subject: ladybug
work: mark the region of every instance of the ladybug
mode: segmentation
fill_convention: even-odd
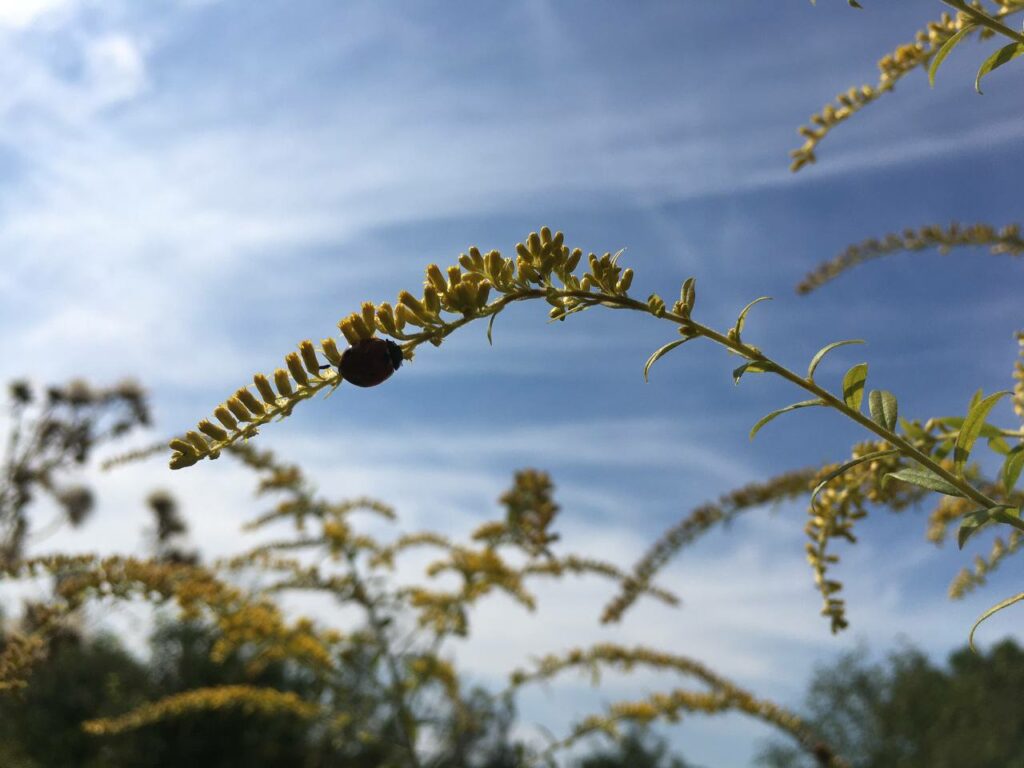
[[[343,379],[359,387],[371,387],[384,383],[403,363],[403,354],[400,346],[391,340],[374,337],[359,341],[343,352],[338,367],[339,373]]]

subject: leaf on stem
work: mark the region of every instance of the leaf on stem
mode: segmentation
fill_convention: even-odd
[[[1004,600],[985,611],[977,620],[972,627],[969,636],[969,645],[976,654],[977,650],[974,644],[974,636],[976,631],[980,624],[996,613],[1018,602],[1024,600],[1024,591]]]
[[[954,450],[954,468],[957,475],[962,476],[965,463],[973,447],[985,424],[986,417],[998,401],[1010,392],[1000,391],[973,403],[961,427],[956,439]]]
[[[763,373],[771,370],[771,366],[768,361],[754,360],[745,363],[733,370],[734,383],[738,384],[742,376],[746,373]]]
[[[999,49],[983,62],[977,73],[975,85],[976,91],[981,95],[980,83],[983,77],[998,68],[1024,53],[1024,44],[1020,43],[1011,43]]]
[[[897,401],[893,393],[883,390],[872,390],[869,394],[869,410],[873,421],[891,432],[896,426],[898,415]]]
[[[965,36],[974,30],[976,25],[972,24],[967,24],[945,42],[933,56],[928,69],[929,86],[934,87],[936,74],[939,68],[945,59],[956,45],[963,40]]]
[[[1024,445],[1018,445],[1011,450],[1005,461],[1001,471],[1001,478],[1006,494],[1012,493],[1024,467]]]
[[[845,375],[843,381],[843,399],[847,406],[856,411],[860,412],[867,375],[868,367],[867,363],[861,363],[850,368]]]
[[[807,379],[813,381],[813,376],[819,364],[828,353],[837,348],[845,345],[864,344],[864,340],[843,340],[828,344],[816,353],[811,360],[808,368]]]
[[[912,484],[950,496],[964,497],[963,493],[954,486],[930,470],[924,469],[906,468],[895,472],[886,474],[885,478],[891,478]]]
[[[762,296],[748,303],[741,311],[738,317],[735,328],[738,339],[742,333],[745,323],[746,317],[751,308],[752,308],[757,304],[764,301],[772,300],[772,297]]]
[[[776,410],[761,418],[752,428],[749,435],[751,440],[755,437],[759,430],[768,423],[780,415],[798,409],[808,407],[825,405],[824,401],[817,399],[802,401]]]
[[[649,371],[655,362],[672,350],[690,340],[690,336],[670,342],[657,349],[648,359],[644,367],[643,373],[645,382],[647,382]]]

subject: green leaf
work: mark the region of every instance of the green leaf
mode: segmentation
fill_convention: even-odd
[[[983,62],[977,73],[975,85],[976,91],[981,95],[980,82],[984,76],[1024,53],[1024,44],[1020,43],[1011,43],[999,49]]]
[[[835,470],[829,473],[815,488],[812,493],[810,503],[812,507],[816,507],[816,497],[827,484],[850,469],[862,463],[889,456],[899,454],[899,449],[889,449],[870,453],[845,463]]]
[[[957,538],[958,548],[962,550],[968,539],[981,529],[991,518],[990,510],[986,509],[978,509],[965,515],[958,531]]]
[[[1009,443],[1001,436],[999,436],[987,439],[987,444],[992,451],[1006,457],[1012,451]]]
[[[987,422],[982,426],[979,436],[990,439],[998,438],[1002,436],[1002,432],[1000,428]],[[942,417],[935,420],[940,424],[959,430],[964,424],[965,418],[961,417]],[[974,407],[982,398],[976,394],[972,399],[969,409]]]
[[[976,631],[980,624],[996,613],[1018,602],[1024,600],[1024,592],[1006,599],[986,610],[977,620],[972,627],[969,636],[969,644],[972,650],[977,654],[977,649],[975,648],[973,639]]]
[[[741,311],[739,315],[735,326],[737,337],[738,339],[742,332],[745,324],[746,317],[751,308],[757,304],[764,301],[772,300],[772,297],[762,296],[748,303]]]
[[[919,425],[901,417],[899,419],[899,423],[905,434],[913,440],[919,440],[925,438],[928,434]]]
[[[808,368],[807,377],[808,380],[813,380],[813,376],[816,369],[824,357],[832,350],[845,345],[861,344],[866,343],[862,340],[844,340],[842,341],[834,342],[827,345],[817,352],[811,360]]]
[[[845,375],[843,381],[843,397],[847,406],[856,411],[860,412],[867,375],[868,367],[867,363],[861,363],[850,368]]]
[[[771,364],[767,361],[755,361],[746,362],[733,370],[734,383],[738,384],[741,377],[746,373],[763,373],[771,370]]]
[[[960,497],[964,495],[961,491],[931,471],[924,469],[905,468],[896,472],[888,473],[885,478],[892,478],[915,485],[947,495]]]
[[[971,410],[977,403],[981,401],[984,396],[984,392],[982,388],[979,388],[973,395],[971,400],[969,404],[968,410]]]
[[[1010,392],[1002,391],[993,394],[972,404],[957,437],[954,450],[954,468],[956,473],[962,477],[964,465],[973,447],[985,424],[986,417],[998,401]]]
[[[884,390],[872,390],[869,394],[869,410],[872,418],[877,424],[892,432],[896,424],[898,411],[896,397],[891,393]]]
[[[487,330],[487,338],[489,345],[493,346],[492,333],[493,326],[496,318],[499,313],[495,311],[490,317],[488,321]]]
[[[962,550],[967,541],[987,523],[990,519],[988,511],[982,509],[968,514],[958,530],[957,535],[958,548]]]
[[[644,367],[643,373],[645,382],[647,382],[650,368],[662,357],[675,348],[690,340],[690,336],[670,342],[657,349],[648,359]]]
[[[934,88],[936,74],[940,66],[955,46],[968,34],[974,30],[975,25],[967,24],[947,40],[933,56],[928,69],[929,85]]]
[[[780,415],[797,409],[814,406],[820,406],[825,405],[824,401],[817,399],[813,399],[796,403],[774,411],[761,418],[752,428],[750,432],[750,439],[752,440],[760,429],[768,423]]]
[[[1001,471],[1001,479],[1006,493],[1012,493],[1024,467],[1024,445],[1018,445],[1010,452],[1005,461]]]

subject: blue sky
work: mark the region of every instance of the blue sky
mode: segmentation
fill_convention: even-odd
[[[512,2],[499,5],[460,3],[0,0],[0,375],[49,382],[82,375],[99,382],[130,375],[151,388],[161,436],[188,428],[257,370],[272,370],[299,339],[324,337],[362,300],[383,301],[419,285],[427,262],[450,263],[471,244],[508,251],[530,231],[549,224],[585,250],[618,250],[636,271],[635,294],[672,296],[686,276],[698,278],[698,317],[722,328],[756,295],[774,295],[750,317],[748,338],[795,368],[832,339],[866,338],[868,347],[839,353],[820,370],[833,382],[847,364],[868,360],[872,384],[893,390],[910,416],[962,413],[973,390],[1008,387],[1020,290],[1020,263],[978,251],[899,256],[860,270],[804,299],[792,287],[817,262],[866,237],[937,221],[1014,222],[1022,135],[1015,97],[1024,81],[1011,66],[992,75],[984,98],[970,88],[984,48],[970,44],[950,56],[933,90],[919,72],[825,140],[818,165],[792,176],[787,167],[796,127],[841,89],[875,79],[874,61],[942,11],[938,0],[871,2],[859,13],[838,0],[707,3]],[[661,361],[645,386],[642,362],[673,333],[637,316],[594,311],[552,327],[541,306],[521,306],[497,320],[494,347],[472,326],[374,391],[343,390],[264,430],[260,443],[307,464],[327,494],[374,494],[398,505],[407,524],[463,533],[496,512],[495,500],[516,467],[541,466],[558,482],[565,543],[626,565],[684,511],[735,486],[788,468],[843,457],[859,431],[827,413],[799,413],[773,424],[750,444],[746,430],[766,411],[803,397],[782,383],[751,378],[734,388],[727,354],[695,343]],[[606,585],[580,581],[551,589],[538,614],[509,622],[511,607],[498,601],[478,613],[475,639],[457,650],[468,669],[486,683],[535,654],[600,640],[648,643],[695,656],[760,692],[796,703],[813,665],[863,641],[880,651],[902,636],[939,656],[961,643],[979,610],[1015,590],[1011,566],[979,597],[950,605],[945,584],[967,558],[923,542],[924,511],[872,516],[842,565],[853,630],[830,637],[803,556],[803,504],[757,513],[685,553],[664,575],[686,604],[676,611],[643,604],[625,627],[597,627]],[[221,555],[239,547],[238,526],[251,510],[249,479],[227,461],[169,475],[159,461],[97,478],[104,493],[99,513],[84,531],[52,538],[51,546],[125,551],[141,547],[140,498],[156,484],[179,494],[204,552]],[[669,733],[691,760],[716,767],[745,765],[767,731],[738,718],[693,719]],[[655,690],[659,680],[641,677],[596,691],[572,681],[522,699],[522,720],[560,726],[609,699]],[[1019,626],[1012,613],[982,631],[988,641]]]

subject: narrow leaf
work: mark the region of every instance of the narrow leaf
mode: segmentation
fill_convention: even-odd
[[[999,427],[986,422],[981,428],[978,436],[990,439],[998,438],[1002,436],[1002,432]],[[940,424],[959,430],[964,424],[965,418],[961,417],[942,417],[935,420]],[[970,404],[968,411],[976,405],[983,398],[975,395]]]
[[[920,440],[927,436],[927,433],[917,424],[901,417],[899,419],[899,423],[905,434],[913,440]]]
[[[930,86],[934,87],[936,74],[939,68],[945,59],[956,45],[968,34],[974,30],[974,24],[967,24],[947,40],[933,56],[928,69],[928,74]]]
[[[1024,467],[1024,445],[1018,445],[1010,452],[1005,461],[1001,471],[1001,477],[1004,488],[1007,494],[1012,493]]]
[[[980,82],[984,76],[1024,53],[1024,44],[1018,43],[1011,43],[999,49],[987,59],[983,63],[979,69],[976,78],[975,87],[977,92],[981,95]]]
[[[891,432],[897,423],[897,401],[893,394],[884,390],[872,390],[869,394],[869,409],[872,419],[878,424]]]
[[[734,383],[738,384],[741,377],[746,373],[763,373],[771,370],[770,364],[766,361],[749,361],[734,369],[733,373]]]
[[[650,368],[662,357],[672,350],[689,340],[689,337],[669,342],[658,349],[647,359],[643,372],[645,382],[647,382]]]
[[[1010,453],[1011,449],[1010,444],[1001,436],[990,438],[987,441],[988,446],[992,451],[1006,457]]]
[[[886,474],[886,476],[944,494],[952,496],[963,497],[963,493],[945,480],[929,470],[923,469],[906,468],[895,472]]]
[[[487,330],[487,338],[489,345],[493,346],[492,333],[493,326],[496,318],[499,313],[495,311],[490,317],[488,321]]]
[[[977,620],[972,627],[969,636],[969,644],[972,650],[977,654],[977,650],[974,645],[974,636],[976,631],[980,624],[996,613],[1014,604],[1024,600],[1024,592],[1006,599],[986,610]]]
[[[962,550],[968,539],[981,529],[991,518],[990,510],[986,509],[978,509],[965,515],[963,521],[959,527],[957,536],[958,548]]]
[[[752,428],[750,432],[750,439],[752,440],[760,429],[768,423],[780,415],[798,409],[807,407],[824,405],[824,402],[819,399],[813,399],[796,403],[774,411],[761,418]]]
[[[843,397],[846,404],[850,408],[859,412],[861,408],[862,399],[867,376],[868,367],[866,363],[861,363],[850,368],[845,375],[843,381]]]
[[[842,341],[834,342],[827,345],[817,352],[811,360],[808,369],[807,378],[812,381],[814,373],[819,364],[826,355],[834,349],[846,345],[861,344],[866,343],[862,340],[844,340]]]
[[[751,308],[757,304],[764,301],[772,300],[772,297],[762,296],[748,303],[741,311],[738,317],[735,328],[738,337],[742,332],[745,324],[746,317]]]
[[[850,469],[862,463],[889,456],[900,453],[897,448],[870,453],[845,463],[835,470],[829,473],[813,490],[810,502],[813,508],[816,504],[816,497],[827,484]]]
[[[1002,391],[993,394],[973,404],[970,409],[961,427],[955,443],[954,454],[954,467],[957,474],[962,476],[964,465],[970,453],[977,438],[981,432],[988,414],[999,400],[1010,392]]]

